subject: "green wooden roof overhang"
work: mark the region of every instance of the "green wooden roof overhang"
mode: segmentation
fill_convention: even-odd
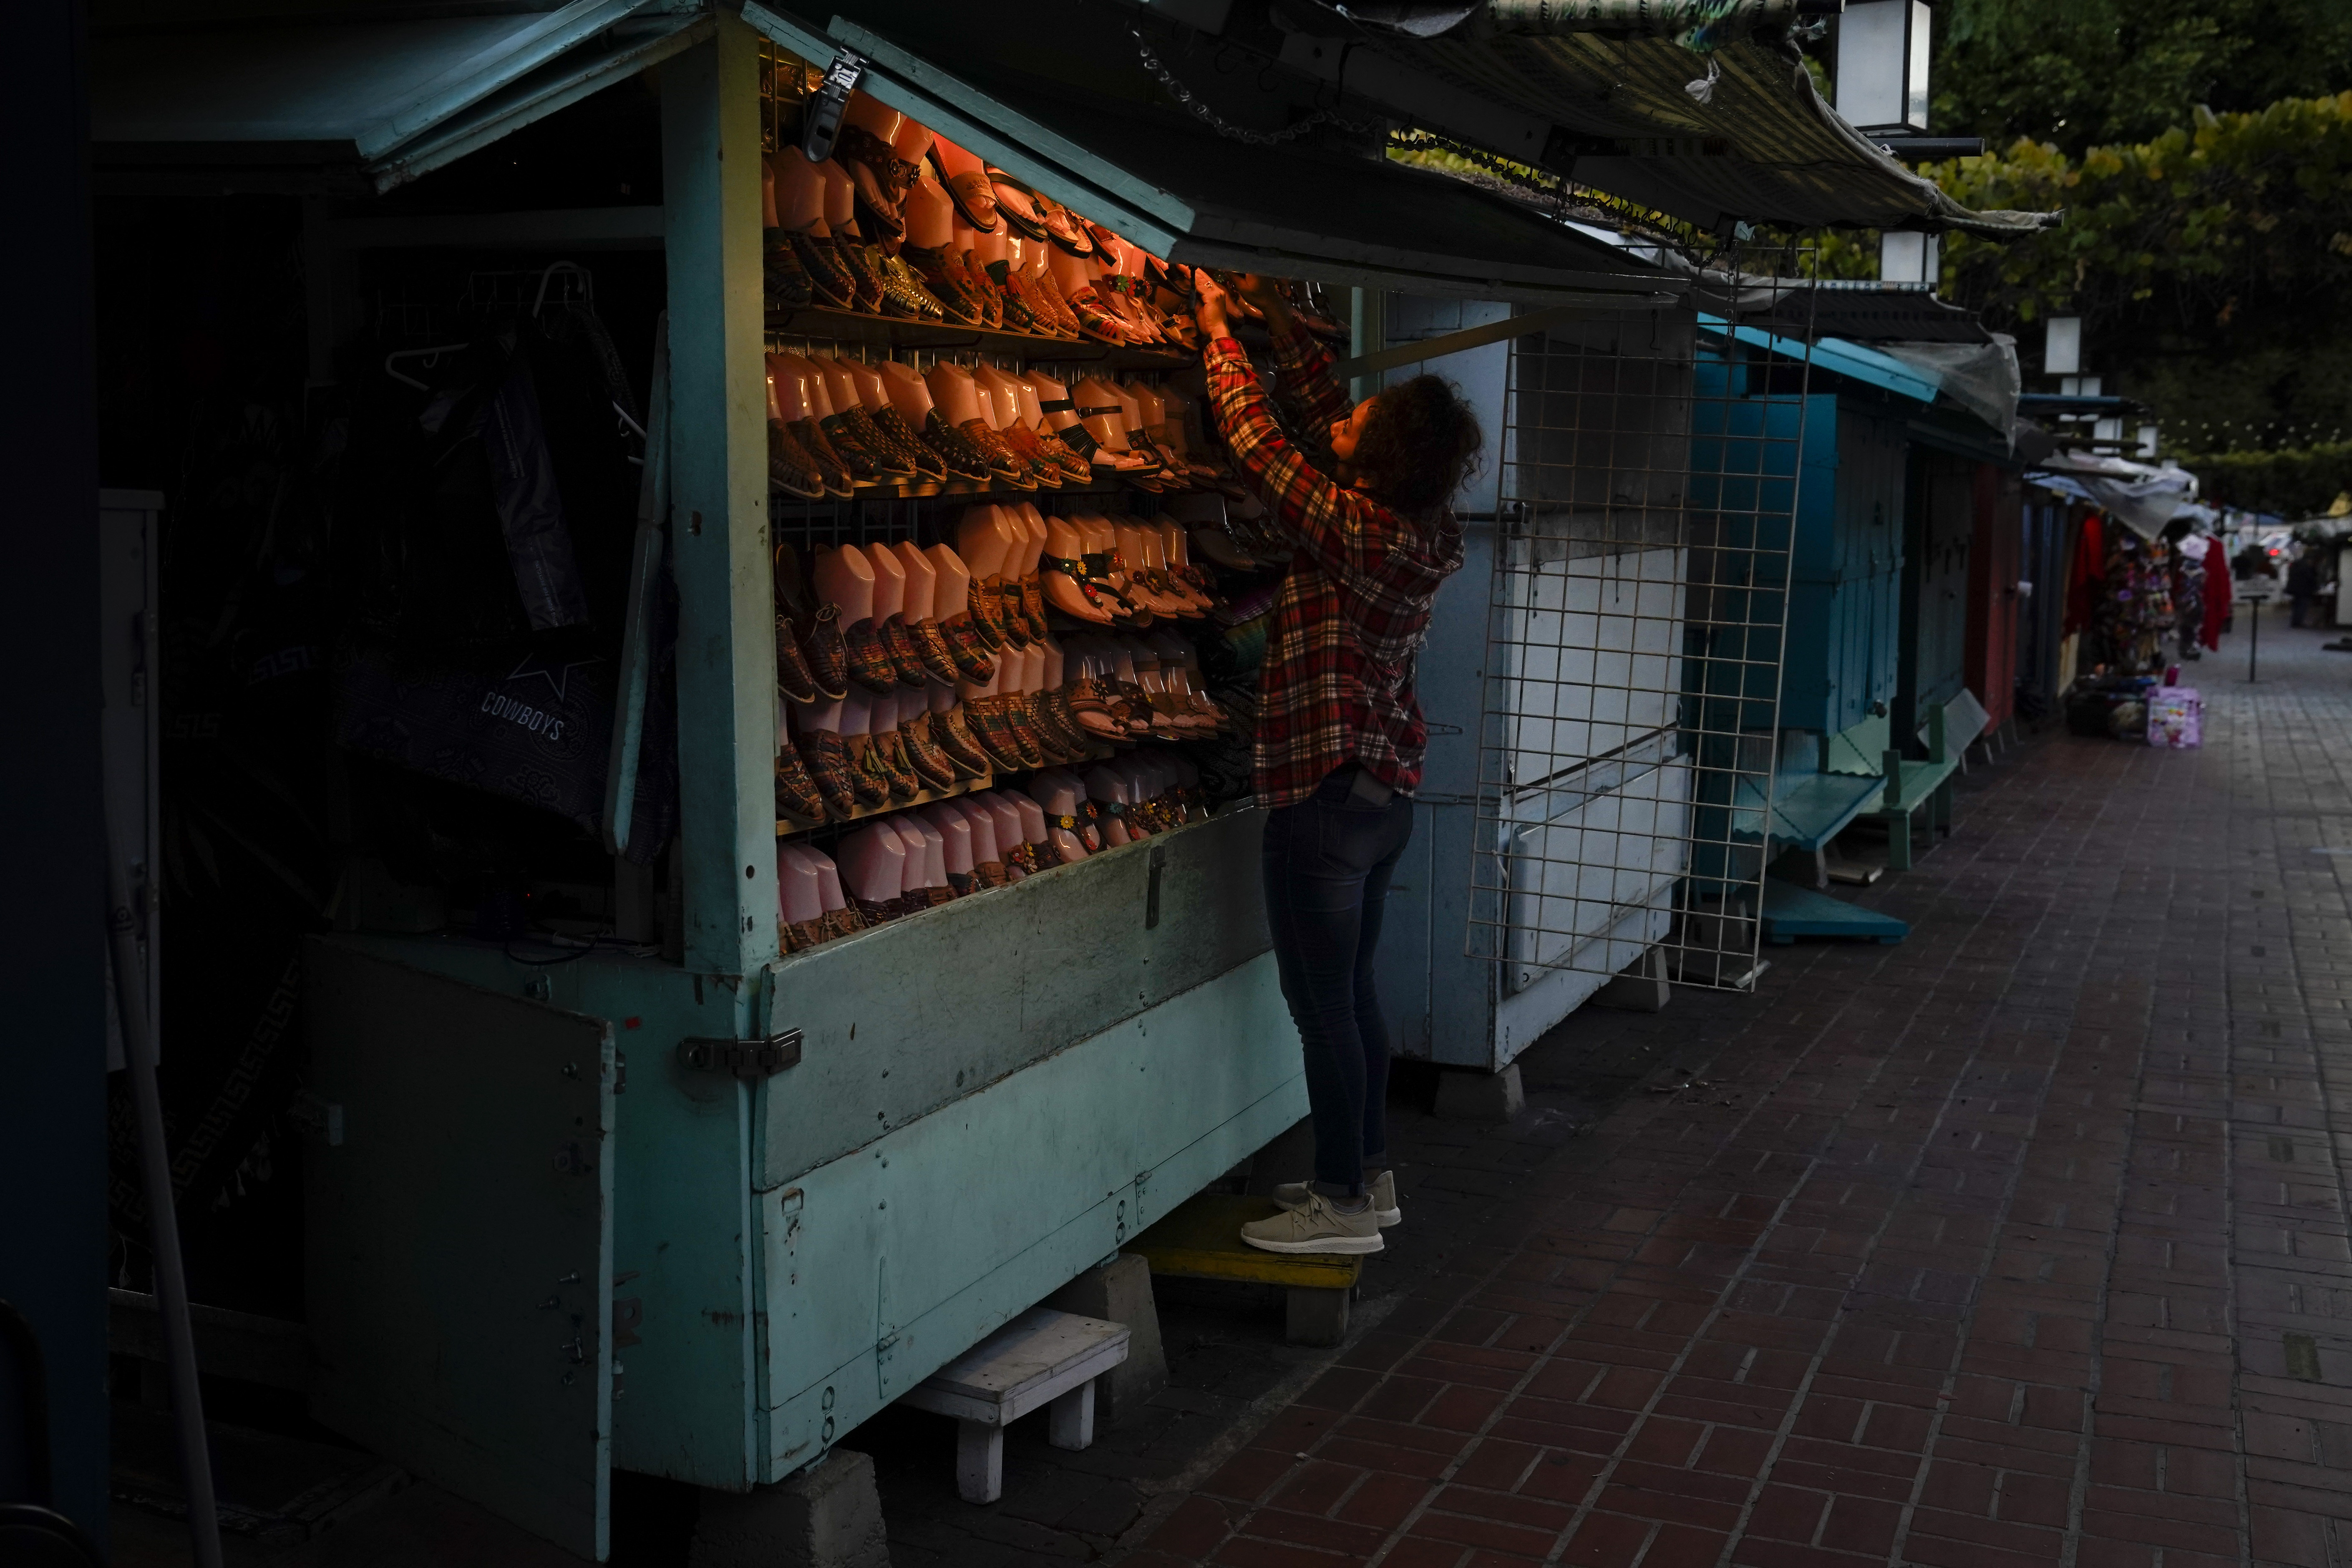
[[[576,0],[557,9],[340,21],[328,10],[293,20],[222,25],[167,16],[145,25],[98,28],[91,42],[91,113],[94,162],[106,172],[209,176],[235,188],[387,190],[458,158],[677,52],[709,33],[710,13],[678,0]]]
[[[822,26],[760,0],[743,0],[742,16],[781,47],[821,68],[845,50],[864,60],[860,88],[1087,216],[1169,260],[1444,296],[1555,304],[1585,300],[1603,308],[1652,308],[1671,302],[1688,284],[1524,204],[1363,152],[1297,141],[1271,144],[1228,136],[1166,106],[1140,66],[1123,7],[1055,0],[1009,0],[985,7],[940,5],[929,0],[845,0]]]
[[[2059,214],[1969,210],[1897,161],[1822,100],[1784,29],[1801,7],[1780,0],[1755,0],[1736,9],[1737,30],[1693,48],[1677,38],[1696,7],[1595,0],[1286,0],[1275,15],[1287,30],[1280,58],[1327,81],[1346,100],[1376,104],[1421,125],[1716,232],[1735,220],[1797,228],[1854,227],[1964,232],[2009,238],[2056,224]]]

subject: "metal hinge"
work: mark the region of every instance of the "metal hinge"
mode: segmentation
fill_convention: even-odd
[[[691,1037],[682,1041],[677,1051],[680,1063],[689,1070],[729,1073],[747,1082],[776,1075],[800,1063],[803,1052],[803,1031],[795,1026],[763,1038],[745,1039]]]
[[[828,66],[824,81],[807,107],[801,149],[812,163],[821,163],[831,156],[850,95],[857,87],[866,62],[854,51],[840,47]]]

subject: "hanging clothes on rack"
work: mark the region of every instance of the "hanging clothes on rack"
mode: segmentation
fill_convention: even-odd
[[[2205,574],[2204,559],[2210,546],[2210,540],[2192,534],[2177,541],[2171,564],[2171,589],[2176,625],[2177,644],[2181,658],[2190,661],[2201,658],[2200,643],[2204,628],[2203,589]]]
[[[2207,648],[2218,651],[2220,636],[2232,611],[2233,578],[2225,552],[2217,541],[2210,541],[2202,563],[2204,585],[2202,598],[2201,641]]]

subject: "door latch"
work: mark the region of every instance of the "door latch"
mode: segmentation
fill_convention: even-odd
[[[803,1054],[803,1031],[795,1026],[762,1038],[746,1039],[691,1037],[682,1040],[677,1053],[681,1065],[692,1071],[729,1073],[746,1082],[772,1077],[799,1064]]]

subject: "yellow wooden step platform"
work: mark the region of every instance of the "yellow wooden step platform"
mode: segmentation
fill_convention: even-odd
[[[1345,1338],[1349,1303],[1362,1271],[1361,1255],[1275,1254],[1249,1247],[1239,1237],[1241,1226],[1278,1213],[1278,1206],[1268,1197],[1202,1194],[1192,1197],[1127,1245],[1126,1250],[1144,1257],[1154,1275],[1261,1284],[1286,1289],[1287,1337],[1294,1343],[1332,1345]]]

